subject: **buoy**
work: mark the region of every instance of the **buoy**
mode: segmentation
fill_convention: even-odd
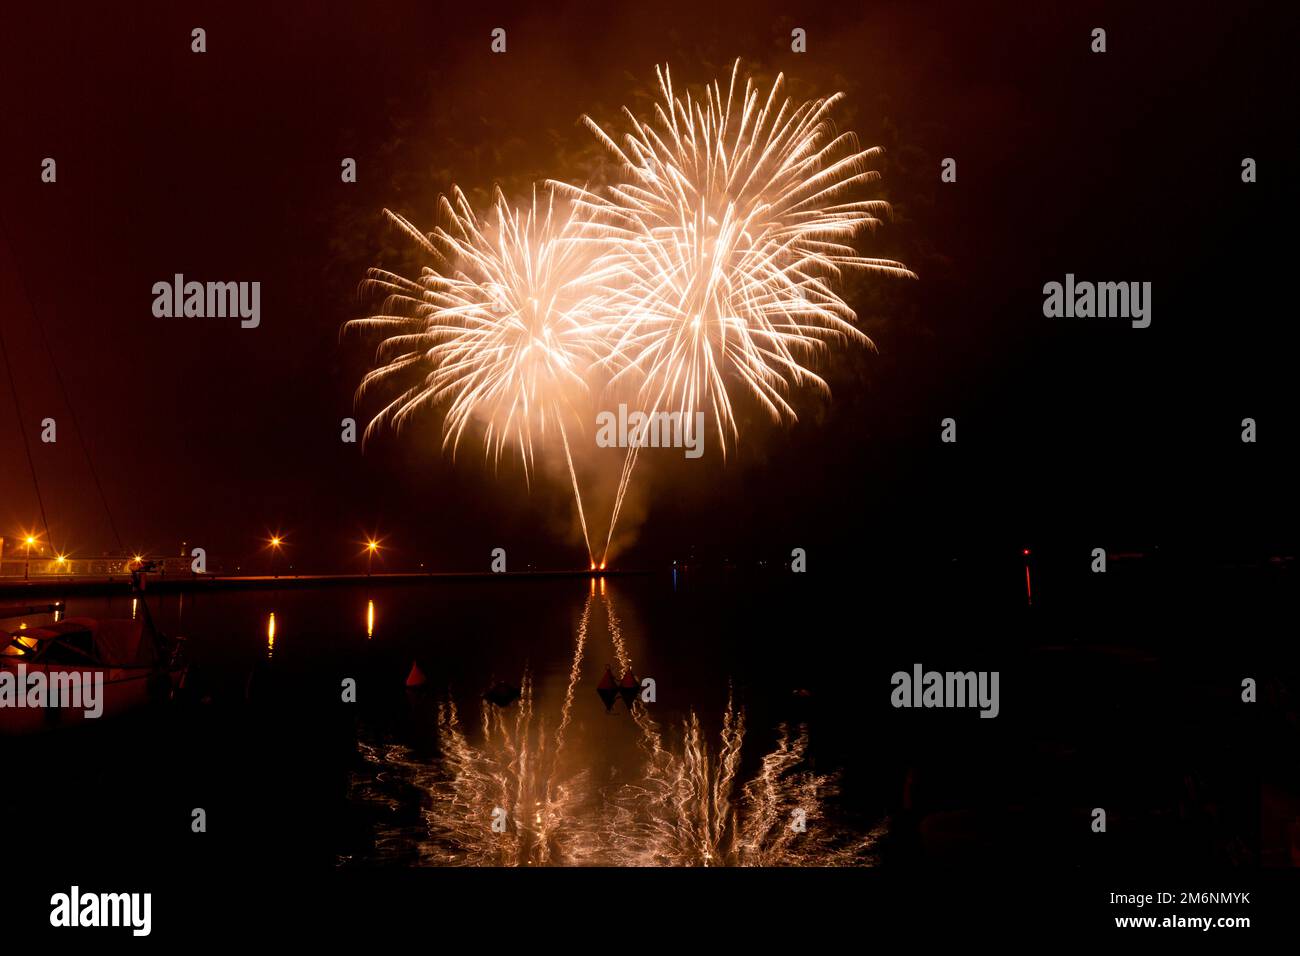
[[[617,698],[618,692],[617,687],[610,668],[607,666],[604,674],[598,684],[596,689],[608,712],[612,712],[612,706]]]
[[[405,681],[405,686],[409,688],[420,687],[424,686],[427,682],[427,677],[418,665],[418,662],[413,662],[412,667]]]
[[[630,711],[640,689],[640,685],[636,678],[630,670],[627,670],[619,683],[618,692],[628,709]]]

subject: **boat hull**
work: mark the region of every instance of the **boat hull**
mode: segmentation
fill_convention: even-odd
[[[98,717],[87,717],[84,709],[67,707],[32,707],[0,706],[0,736],[19,736],[46,732],[60,728],[85,724],[93,724],[139,710],[154,702],[167,699],[178,685],[185,669],[181,666],[170,670],[155,667],[143,668],[113,667],[74,667],[66,665],[43,665],[39,663],[25,663],[25,671],[28,676],[40,672],[52,680],[70,676],[83,683],[102,674],[102,710]],[[18,675],[16,667],[5,665],[0,669]]]

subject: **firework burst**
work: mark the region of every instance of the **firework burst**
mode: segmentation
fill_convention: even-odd
[[[459,189],[439,201],[446,224],[425,235],[399,214],[386,210],[384,214],[435,259],[438,268],[425,267],[415,281],[378,268],[368,271],[368,291],[385,295],[382,313],[348,323],[349,328],[387,333],[376,352],[376,368],[366,374],[357,392],[358,401],[373,387],[416,374],[417,379],[371,419],[364,436],[389,423],[399,429],[410,416],[425,406],[444,405],[443,446],[454,454],[472,424],[482,427],[485,452],[498,462],[505,447],[517,448],[527,477],[533,468],[536,450],[552,432],[560,436],[585,537],[587,528],[564,421],[579,422],[578,403],[587,395],[589,367],[604,355],[602,330],[610,295],[608,284],[619,270],[603,261],[591,227],[578,221],[576,206],[562,213],[549,189],[542,207],[535,192],[530,207],[514,210],[499,189],[490,218],[482,222]]]
[[[676,94],[667,68],[657,68],[660,96],[649,121],[623,110],[632,130],[617,139],[588,117],[586,123],[617,161],[622,181],[599,191],[551,181],[545,203],[514,210],[499,191],[489,221],[481,223],[459,190],[440,201],[446,224],[426,236],[394,212],[385,214],[436,259],[416,280],[372,269],[368,285],[385,295],[383,313],[348,325],[388,333],[357,395],[381,383],[421,374],[371,420],[365,435],[387,422],[398,426],[425,405],[445,405],[443,444],[454,452],[474,422],[483,427],[485,453],[499,461],[504,447],[517,447],[528,475],[537,447],[556,434],[563,448],[592,567],[597,567],[564,422],[579,422],[578,403],[592,395],[630,391],[647,414],[708,415],[722,456],[738,441],[737,402],[752,401],[778,424],[797,419],[790,397],[797,389],[830,392],[813,367],[829,348],[849,343],[870,344],[838,290],[849,271],[914,278],[902,262],[859,255],[852,243],[890,213],[886,202],[861,198],[862,188],[878,179],[879,148],[861,149],[854,134],[837,132],[829,117],[843,94],[797,103],[784,94],[783,76],[764,94],[736,61],[726,88],[715,80],[700,96]],[[639,450],[634,441],[623,464],[600,563],[604,566]]]
[[[733,390],[753,399],[776,422],[793,422],[797,416],[787,397],[800,386],[828,394],[827,383],[809,367],[830,345],[870,341],[854,324],[855,314],[834,289],[849,270],[915,278],[901,262],[860,256],[850,243],[861,233],[874,229],[890,211],[887,202],[858,198],[860,188],[880,178],[873,166],[880,149],[860,149],[853,133],[836,133],[829,116],[843,94],[797,104],[784,97],[781,75],[764,96],[749,77],[739,84],[740,62],[736,60],[726,92],[715,80],[701,98],[676,96],[668,69],[657,69],[661,97],[649,122],[623,110],[633,129],[619,142],[589,117],[585,122],[619,163],[624,181],[601,194],[558,184],[596,222],[608,225],[607,239],[615,243],[628,280],[616,290],[621,324],[605,362],[612,372],[611,384],[632,383],[644,410],[680,413],[689,422],[698,409],[712,415],[722,456],[739,437]],[[636,456],[635,446],[627,456],[609,530],[610,539]]]

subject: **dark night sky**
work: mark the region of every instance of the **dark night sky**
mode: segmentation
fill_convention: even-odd
[[[645,526],[629,561],[671,557],[693,544],[708,554],[788,554],[790,546],[833,548],[845,560],[902,543],[959,548],[974,542],[1219,540],[1254,547],[1294,541],[1294,310],[1289,302],[1294,29],[1265,4],[1216,5],[1197,15],[1182,5],[1126,4],[1061,13],[1047,5],[798,4],[546,5],[544,9],[426,3],[206,6],[184,11],[156,2],[84,12],[28,3],[8,12],[0,46],[4,123],[0,305],[30,434],[47,414],[59,420],[60,443],[35,446],[54,538],[79,555],[114,545],[22,290],[47,331],[126,545],[174,554],[183,538],[230,562],[248,556],[269,529],[285,529],[303,566],[336,566],[370,530],[387,536],[394,563],[484,569],[492,546],[507,546],[515,563],[570,564],[581,552],[556,531],[568,491],[548,484],[527,493],[515,468],[495,476],[469,457],[453,466],[426,444],[379,442],[364,454],[337,437],[370,348],[338,337],[341,323],[367,312],[356,291],[367,265],[413,268],[419,261],[379,217],[385,205],[430,228],[436,197],[454,182],[480,197],[496,182],[513,193],[546,176],[577,177],[594,154],[580,114],[611,122],[665,61],[691,86],[722,74],[738,55],[765,80],[782,70],[800,94],[848,93],[840,123],[888,150],[880,195],[895,204],[896,220],[862,248],[905,260],[921,281],[875,284],[852,300],[880,351],[839,355],[827,373],[836,397],[787,433],[762,435],[736,458],[648,476]],[[1153,326],[1045,320],[1040,288],[1070,271],[1082,279],[1153,282]],[[153,318],[151,285],[180,271],[189,278],[262,282],[262,324]],[[0,402],[0,535],[35,525],[37,512],[8,391]],[[958,418],[958,446],[938,443],[939,419]],[[1259,419],[1260,444],[1237,440],[1242,417]],[[1109,53],[1088,52],[1091,27],[1107,27]],[[809,30],[809,53],[788,52],[792,27]],[[42,157],[58,159],[58,185],[38,181]],[[343,156],[358,159],[359,184],[338,181]],[[508,29],[509,53],[488,52],[492,27]],[[1259,183],[1240,183],[1241,157],[1259,160]],[[939,161],[958,159],[958,183],[939,184]],[[189,52],[192,27],[207,29],[208,53]]]

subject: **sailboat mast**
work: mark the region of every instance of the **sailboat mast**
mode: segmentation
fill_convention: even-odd
[[[8,348],[5,340],[2,320],[0,320],[0,355],[3,359],[18,421],[25,452],[38,503],[43,528],[51,549],[55,550],[47,519],[46,512],[22,412],[18,389],[11,362]]]

